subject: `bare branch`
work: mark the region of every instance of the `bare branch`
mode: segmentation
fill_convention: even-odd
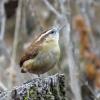
[[[0,35],[0,40],[3,40],[5,31],[5,26],[6,20],[4,7],[5,1],[2,0],[0,3],[0,24],[1,22],[0,28],[1,26]]]
[[[9,88],[11,88],[13,84],[12,81],[13,83],[13,79],[12,78],[14,74],[15,76],[15,72],[14,68],[16,65],[15,63],[16,55],[17,50],[16,52],[17,49],[17,46],[19,34],[20,29],[21,15],[22,1],[23,0],[20,0],[19,3],[17,10],[16,17],[16,22],[15,31],[14,40],[13,47],[12,51],[13,49],[12,53],[11,62],[9,69],[8,67],[8,71],[10,75],[9,74],[10,79],[9,83],[10,81],[9,86]]]
[[[0,89],[1,87],[4,91],[8,90],[6,86],[0,81]]]
[[[49,0],[43,0],[43,1],[49,9],[50,10],[59,18],[61,18],[62,17],[60,13],[47,1]]]

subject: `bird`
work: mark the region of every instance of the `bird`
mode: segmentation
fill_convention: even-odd
[[[58,63],[56,62],[59,62],[60,54],[59,37],[60,30],[63,28],[60,28],[56,26],[57,27],[51,27],[53,28],[49,29],[46,31],[40,34],[37,39],[30,44],[28,48],[27,46],[27,49],[26,49],[21,57],[19,64],[21,68],[21,72],[24,73],[31,73],[39,75],[47,72],[51,69],[55,67],[54,66]]]

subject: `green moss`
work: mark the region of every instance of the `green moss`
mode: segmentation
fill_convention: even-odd
[[[51,92],[49,92],[44,96],[44,100],[55,100],[54,97]]]
[[[37,96],[37,92],[36,89],[37,91],[36,87],[32,86],[29,90],[29,96],[32,100],[36,100]]]
[[[65,77],[63,75],[61,79],[60,77],[58,78],[59,84],[59,93],[62,98],[60,99],[62,100],[66,100],[66,94],[65,81],[64,83]]]
[[[51,83],[50,90],[54,97],[54,100],[60,100],[58,88],[58,85],[53,83],[52,79],[51,78]]]
[[[31,86],[33,87],[29,87],[31,88],[29,89],[28,90],[24,97],[23,96],[23,100],[37,100],[37,91],[35,90],[37,90],[35,86]]]
[[[27,95],[23,97],[23,100],[28,100],[28,99]]]

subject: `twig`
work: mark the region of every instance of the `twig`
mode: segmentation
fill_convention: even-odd
[[[75,62],[74,54],[74,50],[72,42],[70,39],[70,36],[68,39],[68,62],[70,75],[70,79],[71,83],[70,81],[71,85],[71,87],[73,94],[74,92],[75,100],[83,100],[81,99],[81,95],[80,92],[81,94],[80,89],[79,81],[77,76],[78,72],[76,67],[77,67],[76,63]]]
[[[0,81],[0,86],[4,91],[8,90],[6,86]]]
[[[65,9],[64,4],[64,0],[59,0],[60,6],[60,7],[62,14],[65,14]]]
[[[8,69],[12,69],[10,70],[14,71],[15,62],[16,56],[16,51],[17,53],[16,49],[17,51],[17,46],[19,34],[20,29],[21,15],[21,14],[22,0],[20,0],[19,3],[17,10],[16,17],[16,21],[15,32],[14,39],[13,48],[11,60],[10,68]],[[12,78],[12,74],[10,74],[10,79],[9,88],[13,87],[12,86],[12,83],[13,79]]]
[[[0,28],[1,26],[0,35],[0,40],[3,40],[4,39],[5,29],[6,18],[5,15],[4,5],[5,1],[3,0],[1,1],[0,2],[0,19],[1,23],[0,21],[1,25]]]
[[[15,63],[16,54],[16,50],[18,49],[16,49],[18,41],[19,34],[20,28],[21,16],[21,12],[22,0],[20,0],[19,3],[19,5],[17,9],[16,18],[16,24],[15,31],[14,35],[15,33],[14,38],[13,48],[12,57],[12,61],[11,59],[12,63],[14,61]]]
[[[49,0],[43,0],[43,1],[49,9],[50,10],[59,18],[61,18],[62,17],[60,13],[47,1]]]

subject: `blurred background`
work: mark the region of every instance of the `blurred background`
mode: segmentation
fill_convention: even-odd
[[[42,76],[44,77],[57,73],[64,73],[66,78],[66,85],[69,89],[65,91],[70,91],[68,94],[70,99],[72,94],[78,99],[75,100],[82,100],[80,99],[87,100],[100,100],[100,0],[0,0],[0,91],[9,90],[7,89],[12,89],[13,87],[21,85],[22,83],[35,77],[37,77],[37,75],[32,75],[28,73],[22,74],[20,70],[19,64],[20,58],[23,52],[29,45],[39,34],[52,27],[58,25],[62,26],[65,25],[60,34],[60,37],[59,42],[61,51],[61,55],[59,63],[55,66],[55,68],[51,70],[47,73]]]

